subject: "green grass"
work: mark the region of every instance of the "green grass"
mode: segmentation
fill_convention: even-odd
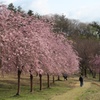
[[[100,82],[96,79],[90,79],[89,82],[91,82],[91,86],[80,96],[78,100],[100,100]]]
[[[29,76],[26,76],[22,75],[21,78],[21,87],[20,96],[17,96],[15,95],[17,91],[17,77],[15,76],[12,77],[11,75],[6,75],[4,78],[0,77],[0,100],[49,100],[49,99],[53,97],[51,96],[62,94],[60,93],[64,93],[70,89],[71,89],[72,86],[74,82],[71,81],[73,80],[65,81],[62,79],[62,81],[55,81],[54,85],[52,82],[52,77],[50,77],[50,88],[47,88],[47,81],[46,76],[43,76],[43,88],[40,92],[39,87],[39,77],[34,76],[33,89],[34,90],[33,93],[28,92],[30,91],[30,85],[29,87],[30,82],[29,80]],[[57,77],[56,78],[57,80]]]
[[[86,78],[84,80],[84,84],[81,88],[79,82],[78,81],[78,77],[75,78],[72,80],[77,82],[76,83],[74,86],[74,88],[72,88],[68,91],[65,92],[67,93],[60,94],[62,95],[52,97],[52,99],[50,100],[100,100],[100,82],[95,79],[95,82],[93,78],[93,80]]]
[[[21,78],[21,88],[20,95],[18,96],[15,95],[17,91],[17,77],[15,74],[14,76],[10,75],[5,75],[5,77],[4,78],[0,77],[0,100],[48,100],[52,99],[52,97],[58,96],[66,93],[70,93],[71,97],[72,95],[70,91],[75,91],[76,93],[78,89],[79,92],[79,83],[78,78],[68,78],[67,82],[66,80],[65,82],[62,77],[61,80],[63,81],[55,81],[55,83],[53,85],[52,80],[52,75],[50,78],[50,88],[47,88],[47,77],[45,76],[43,76],[43,88],[40,92],[39,87],[39,77],[34,76],[33,89],[34,90],[33,93],[28,92],[30,91],[30,85],[29,76],[22,75]],[[93,80],[85,79],[85,83],[91,83],[91,84],[87,89],[86,87],[85,91],[83,87],[84,93],[80,93],[82,94],[78,96],[76,100],[100,100],[97,98],[100,98],[100,82],[97,80]],[[55,80],[58,78],[56,77],[55,77]]]
[[[78,100],[100,100],[100,87],[99,87],[95,85],[90,85],[92,86],[88,89],[87,89],[85,93],[80,96]]]

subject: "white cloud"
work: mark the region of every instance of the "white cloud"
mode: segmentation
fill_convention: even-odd
[[[94,5],[94,7],[92,6],[85,6],[85,5],[79,8],[69,12],[70,13],[72,14],[68,16],[69,18],[78,19],[82,21],[92,21],[98,19],[98,16],[100,19],[99,15],[100,17],[100,12],[99,14],[100,9],[100,5],[98,4]]]
[[[36,0],[32,2],[30,6],[31,6],[31,9],[36,9],[38,12],[42,14],[46,14],[50,13],[48,6],[48,0]]]
[[[99,0],[97,1],[99,2],[96,2],[92,0],[87,0],[89,1],[85,0],[84,1],[82,0],[78,0],[78,2],[77,2],[74,0],[61,0],[63,1],[59,0],[0,0],[0,2],[4,2],[2,3],[7,4],[13,3],[15,6],[16,7],[21,6],[23,10],[28,11],[30,9],[34,11],[32,12],[36,12],[40,14],[54,14],[59,13],[57,14],[62,14],[66,15],[66,17],[73,19],[79,19],[81,21],[88,21],[86,20],[90,21],[95,20],[95,19],[100,21],[100,5]]]

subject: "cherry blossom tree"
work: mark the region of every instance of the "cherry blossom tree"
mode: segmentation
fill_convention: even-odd
[[[28,32],[33,33],[27,29],[29,29],[28,27],[30,27],[25,25],[27,23],[23,20],[26,20],[26,19],[22,17],[20,13],[15,13],[12,11],[7,10],[5,6],[3,4],[0,8],[1,12],[0,11],[1,15],[0,17],[1,23],[1,27],[0,34],[1,32],[0,38],[1,40],[0,41],[2,45],[1,46],[1,50],[2,54],[1,55],[2,67],[1,69],[6,72],[16,72],[17,69],[18,71],[18,90],[17,95],[19,95],[20,80],[20,76],[24,65],[25,66],[27,66],[27,67],[28,68],[24,68],[26,72],[29,70],[29,67],[26,65],[28,65],[33,62],[34,56],[33,56],[35,53],[35,48],[33,51],[34,46],[36,47],[38,47],[36,42],[32,40],[34,39],[30,37],[33,35],[29,34],[27,35]],[[26,28],[27,30],[26,34],[25,36],[25,31],[24,31]],[[34,43],[34,44],[32,43],[33,41]],[[22,22],[23,21],[23,24]],[[36,43],[36,46],[35,45]],[[29,59],[30,58],[32,59]]]
[[[100,55],[96,55],[90,62],[92,65],[91,69],[95,72],[99,74],[99,82],[100,80]]]
[[[71,74],[77,71],[78,70],[79,60],[78,55],[77,57],[77,52],[73,49],[72,42],[64,38],[62,35],[58,34],[58,35],[52,32],[52,28],[53,28],[50,22],[48,22],[44,19],[37,19],[36,17],[27,15],[27,14],[19,12],[14,13],[16,12],[7,9],[5,5],[0,5],[0,50],[0,66],[1,70],[2,70],[7,73],[8,72],[16,72],[17,70],[18,76],[18,86],[17,95],[19,95],[20,85],[20,76],[22,72],[29,73],[30,71],[30,78],[31,90],[30,90],[32,93],[32,87],[33,75],[34,73],[38,73],[40,77],[40,91],[42,88],[42,75],[45,74],[48,76],[48,88],[49,86],[49,75],[62,75],[63,72],[66,72],[67,74]]]

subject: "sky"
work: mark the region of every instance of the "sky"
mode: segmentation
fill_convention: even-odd
[[[21,6],[24,11],[25,9],[26,13],[28,10],[32,10],[35,13],[37,13],[41,15],[54,14],[64,15],[68,18],[70,19],[74,19],[78,20],[82,22],[94,22],[92,21],[100,22],[100,0],[0,0],[0,2],[9,5],[7,4],[13,3],[15,7]]]

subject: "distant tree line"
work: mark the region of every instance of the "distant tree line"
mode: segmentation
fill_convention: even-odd
[[[62,34],[61,33],[66,37],[74,41],[74,47],[78,52],[80,59],[81,57],[80,64],[80,73],[87,77],[87,73],[91,73],[93,76],[94,78],[96,74],[96,73],[93,68],[93,67],[91,68],[92,65],[90,63],[91,59],[97,55],[100,55],[100,24],[98,22],[84,23],[80,22],[76,20],[71,20],[67,18],[63,15],[54,15],[55,22],[54,23],[54,32],[58,33]],[[100,70],[100,67],[98,67],[98,70]]]

